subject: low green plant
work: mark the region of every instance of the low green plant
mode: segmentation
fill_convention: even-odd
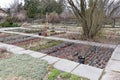
[[[51,80],[55,80],[56,77],[57,79],[57,77],[60,73],[60,71],[56,69],[53,69],[49,75],[48,74],[48,79]]]
[[[60,77],[66,79],[71,77],[71,74],[66,72],[62,73],[61,72]]]
[[[89,80],[89,79],[77,76],[78,75],[72,75],[70,79],[71,80]]]
[[[78,76],[74,75],[72,75],[70,79],[71,80],[81,80]]]
[[[6,21],[0,24],[1,27],[18,27],[21,26],[16,23],[14,23]]]

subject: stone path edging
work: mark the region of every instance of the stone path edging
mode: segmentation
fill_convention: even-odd
[[[102,76],[101,80],[120,80],[120,45],[118,45],[114,52],[113,53],[113,54],[106,67],[104,71],[105,74]]]

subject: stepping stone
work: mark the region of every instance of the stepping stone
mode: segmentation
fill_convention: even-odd
[[[14,47],[12,48],[11,48],[7,51],[14,53],[14,54],[18,54],[20,51],[24,51],[26,49],[18,47]]]
[[[110,60],[108,63],[108,64],[105,70],[106,72],[115,71],[120,72],[120,61],[118,60]]]
[[[111,58],[113,60],[119,60],[120,62],[120,52],[113,52],[113,54]]]
[[[56,62],[60,60],[60,58],[50,56],[46,56],[40,59],[48,61],[48,64],[54,64]]]
[[[0,43],[0,48],[8,50],[11,48],[16,47],[16,46],[11,45],[7,44],[4,44]]]
[[[114,52],[118,52],[116,53],[120,52],[120,45],[118,46],[117,47]]]
[[[116,45],[106,44],[102,44],[101,47],[112,48],[114,49],[118,46]]]
[[[107,73],[104,75],[103,76],[101,80],[120,80],[120,73],[114,72],[111,72]]]
[[[78,63],[64,59],[61,59],[61,60],[55,63],[54,66],[56,68],[59,70],[67,72],[70,72],[80,64]]]
[[[86,65],[80,64],[76,69],[71,72],[73,74],[83,77],[85,77],[91,80],[99,80],[99,79],[101,75],[103,70],[98,68],[93,67]]]
[[[28,54],[35,58],[40,58],[45,56],[47,55],[39,52],[33,52],[30,54]]]
[[[21,51],[16,54],[30,54],[34,52],[35,51],[27,50],[23,50],[25,51]]]

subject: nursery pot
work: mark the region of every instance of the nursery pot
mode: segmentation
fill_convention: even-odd
[[[40,32],[37,34],[41,36],[43,34]]]
[[[84,64],[85,62],[85,58],[81,56],[78,56],[79,61],[77,61],[81,64]]]

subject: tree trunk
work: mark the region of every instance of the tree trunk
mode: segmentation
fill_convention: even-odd
[[[115,28],[116,21],[117,20],[113,19],[113,23],[112,27]]]

